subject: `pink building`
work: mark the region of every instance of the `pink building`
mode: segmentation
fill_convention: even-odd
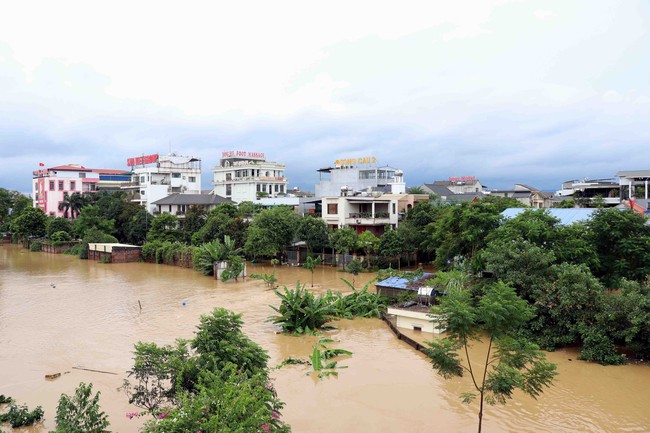
[[[66,165],[48,168],[42,168],[33,172],[33,189],[32,194],[34,207],[38,207],[50,216],[63,217],[64,211],[59,209],[59,205],[64,199],[65,194],[71,195],[75,193],[85,194],[101,190],[119,190],[121,184],[131,181],[131,171],[108,169],[96,169],[74,164]]]

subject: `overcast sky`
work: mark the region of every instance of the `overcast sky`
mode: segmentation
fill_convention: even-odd
[[[357,1],[124,1],[20,1],[1,3],[0,16],[0,187],[29,192],[32,172],[42,161],[47,167],[74,162],[89,167],[126,169],[126,158],[143,154],[173,152],[202,158],[204,189],[210,188],[211,170],[224,150],[263,151],[269,160],[285,163],[289,185],[313,191],[319,168],[330,166],[337,159],[375,156],[380,164],[403,169],[408,187],[454,176],[476,176],[490,188],[508,188],[524,182],[545,190],[558,190],[562,181],[575,178],[613,177],[619,170],[650,169],[650,4],[647,0],[515,1],[502,0]]]

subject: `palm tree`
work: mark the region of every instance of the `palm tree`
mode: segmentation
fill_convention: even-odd
[[[68,199],[69,203],[69,208],[73,219],[79,216],[80,211],[88,204],[87,200],[85,196],[78,192],[74,192]]]
[[[68,193],[64,193],[63,201],[59,202],[58,209],[59,211],[63,211],[63,217],[67,219],[68,217],[68,212],[70,208],[70,197]]]

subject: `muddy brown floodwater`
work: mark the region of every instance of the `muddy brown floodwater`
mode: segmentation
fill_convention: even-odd
[[[108,413],[112,432],[137,432],[143,420],[128,420],[125,413],[139,410],[128,404],[126,396],[117,390],[132,364],[132,345],[138,341],[151,341],[161,344],[171,343],[177,338],[191,338],[201,315],[218,306],[243,314],[245,333],[268,351],[273,366],[290,356],[306,358],[316,338],[279,335],[266,318],[273,313],[268,304],[278,305],[275,295],[258,280],[222,283],[188,269],[142,263],[108,265],[67,256],[33,253],[12,245],[0,245],[0,392],[32,407],[42,405],[47,416],[43,424],[22,431],[45,433],[54,428],[55,409],[60,393],[71,393],[80,382],[92,382],[101,393],[101,407]],[[436,374],[425,357],[397,339],[381,320],[359,319],[350,321],[338,321],[330,336],[339,341],[335,346],[353,351],[353,355],[341,362],[349,368],[340,370],[339,377],[317,381],[306,375],[306,366],[291,366],[272,372],[280,399],[287,403],[282,415],[296,433],[475,432],[477,407],[462,404],[457,395],[470,388],[466,379],[446,381]],[[559,378],[537,401],[519,394],[505,406],[487,407],[484,419],[484,432],[650,432],[650,365],[607,367],[577,361],[576,351],[564,350],[548,354],[549,359],[558,364]],[[315,271],[316,290],[347,290],[339,278],[352,276],[323,267]],[[309,270],[283,267],[277,269],[280,284],[292,286],[298,281],[310,282]],[[62,372],[62,377],[49,382],[43,375]],[[249,273],[271,270],[250,264]],[[374,276],[357,276],[357,287]],[[109,374],[78,370],[76,366],[113,373]],[[412,333],[414,337],[424,341],[429,337]]]

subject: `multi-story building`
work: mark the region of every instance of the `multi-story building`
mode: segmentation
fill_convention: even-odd
[[[315,188],[315,197],[334,197],[349,192],[377,192],[397,194],[404,194],[406,190],[406,185],[403,178],[403,171],[388,166],[376,167],[376,157],[368,157],[336,160],[334,166],[319,169],[319,182]]]
[[[612,178],[604,179],[593,179],[585,178],[581,180],[570,180],[562,183],[562,189],[556,192],[554,200],[559,201],[568,198],[589,202],[597,198],[602,199],[605,204],[614,206],[620,204],[620,186],[618,181]]]
[[[193,156],[181,156],[174,154],[161,156],[157,154],[127,159],[127,165],[132,167],[130,184],[121,187],[128,192],[132,201],[140,204],[146,208],[151,214],[159,208],[153,203],[175,193],[186,194],[201,194],[201,159]]]
[[[386,225],[396,229],[405,213],[419,201],[428,201],[430,197],[426,194],[383,194],[379,192],[373,193],[348,193],[337,197],[322,197],[322,218],[328,225],[332,229],[351,227],[359,233],[370,231],[377,236],[381,236],[385,232]]]
[[[616,175],[619,179],[620,190],[621,192],[620,196],[627,199],[636,197],[637,198],[648,200],[650,195],[648,189],[648,183],[650,179],[650,170],[629,170],[625,171],[619,171]]]
[[[267,161],[264,153],[245,151],[224,151],[218,165],[213,168],[213,182],[214,188],[212,193],[229,199],[236,203],[240,203],[244,201],[254,201],[258,198],[284,196],[287,192],[287,179],[285,175],[285,165],[280,163]]]
[[[130,173],[124,170],[87,168],[76,163],[48,168],[42,168],[33,172],[33,186],[32,194],[34,207],[38,207],[49,216],[64,217],[72,217],[71,212],[66,215],[65,208],[59,209],[59,205],[65,200],[66,195],[70,196],[75,193],[85,194],[103,190],[119,190],[122,184],[129,182],[130,178]]]

